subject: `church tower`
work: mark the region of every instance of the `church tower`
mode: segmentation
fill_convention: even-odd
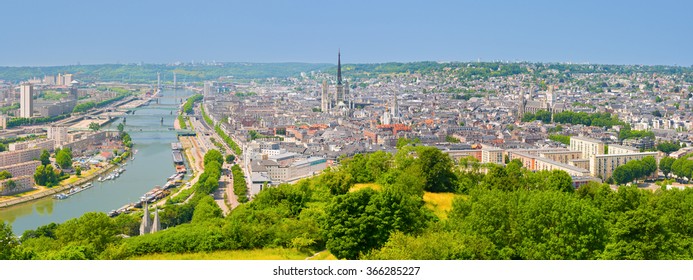
[[[394,119],[400,118],[399,117],[399,111],[397,97],[397,93],[393,94],[393,98],[391,110],[391,114]]]
[[[323,80],[322,86],[321,105],[321,110],[323,113],[327,113],[329,110],[329,105],[330,101],[328,96],[328,85],[326,80]]]
[[[341,67],[341,51],[338,51],[338,59],[337,80],[337,85],[336,98],[335,103],[339,103],[339,102],[344,100],[344,85],[342,84]]]
[[[343,98],[343,100],[345,104],[349,104],[349,102],[351,99],[349,95],[349,85],[348,81],[344,81]],[[350,105],[349,108],[351,109]]]
[[[142,219],[142,221],[140,227],[140,235],[144,235],[145,234],[150,233],[152,225],[151,219],[149,215],[149,213],[148,206],[146,202],[143,202],[143,206],[144,213]]]
[[[150,231],[150,233],[154,233],[159,231],[161,230],[161,226],[159,217],[158,212],[158,208],[155,208],[155,212],[153,222]]]
[[[548,90],[546,96],[547,104],[548,106],[547,111],[552,112],[555,102],[555,96],[553,90],[554,89],[553,85],[549,85],[551,86],[548,86]]]
[[[518,120],[521,120],[524,115],[525,111],[525,100],[523,91],[520,89],[518,93],[519,93],[519,99],[517,111],[518,113]]]

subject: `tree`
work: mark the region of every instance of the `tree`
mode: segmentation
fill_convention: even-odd
[[[623,165],[624,166],[620,166],[615,169],[612,175],[612,177],[617,184],[624,184],[631,181],[633,177],[632,170]]]
[[[641,161],[643,165],[643,172],[642,177],[648,177],[654,174],[654,173],[657,169],[657,164],[656,159],[652,156],[648,156],[644,158]]]
[[[197,204],[194,210],[192,219],[192,223],[196,223],[205,222],[213,219],[222,217],[222,211],[211,196],[204,196]]]
[[[1,172],[0,170],[0,180],[9,179],[7,178],[12,178],[12,174],[10,172],[6,170],[2,170]]]
[[[596,259],[602,251],[608,239],[608,233],[604,217],[598,208],[570,193],[554,191],[519,191],[507,192],[498,190],[478,190],[471,199],[456,199],[448,219],[452,228],[461,233],[493,242],[494,249],[487,253],[494,259]]]
[[[425,179],[420,170],[417,166],[410,166],[402,170],[398,169],[393,169],[382,175],[379,181],[384,187],[387,190],[392,190],[401,193],[419,197],[423,196],[426,183]]]
[[[337,195],[346,194],[353,185],[354,181],[352,175],[347,172],[342,170],[336,171],[330,170],[332,169],[328,169],[324,171],[323,170],[323,174],[320,178],[322,185],[326,186],[332,195]]]
[[[687,159],[691,156],[685,156],[678,159],[676,159],[672,165],[671,170],[674,175],[681,179],[686,178],[690,181],[691,177],[691,175],[693,172],[693,160],[689,160]]]
[[[452,170],[453,164],[449,156],[438,149],[434,147],[428,147],[422,146],[417,151],[418,157],[417,161],[418,165],[421,169],[423,175],[426,180],[426,190],[433,192],[453,192],[456,188],[456,177]]]
[[[659,259],[671,259],[675,256],[669,253],[675,250],[679,247],[671,242],[672,236],[669,230],[663,225],[662,220],[653,212],[656,212],[644,203],[641,206],[618,215],[616,220],[612,227],[612,240],[605,248],[602,258],[607,259],[632,260]]]
[[[608,232],[605,220],[600,210],[593,206],[587,201],[577,199],[574,195],[562,192],[546,191],[548,192],[528,192],[518,197],[529,196],[518,200],[519,215],[513,218],[517,218],[518,228],[517,232],[523,240],[517,245],[517,252],[521,259],[592,259],[597,258],[604,248],[607,242]]]
[[[623,165],[617,167],[614,171],[612,176],[617,184],[623,184],[645,177],[652,175],[657,169],[657,165],[656,160],[651,155],[640,160],[632,160]]]
[[[203,161],[205,166],[206,165],[211,161],[215,161],[219,163],[220,167],[223,164],[224,160],[224,158],[222,154],[218,150],[212,149],[205,153]]]
[[[392,163],[392,154],[382,151],[376,151],[376,152],[369,154],[367,159],[366,168],[369,170],[371,178],[376,181],[384,174],[390,170]]]
[[[56,232],[56,238],[64,244],[71,244],[79,246],[88,246],[93,248],[93,254],[103,251],[109,244],[117,240],[116,236],[119,232],[117,226],[112,219],[102,212],[88,212],[78,218],[68,220],[57,228]]]
[[[0,260],[8,260],[12,258],[14,249],[19,245],[17,238],[13,234],[11,225],[4,222],[6,221],[1,221],[0,228]]]
[[[572,178],[567,172],[560,170],[552,170],[547,180],[547,189],[568,192],[573,192],[574,190]]]
[[[45,171],[45,165],[39,165],[36,170],[34,174],[34,180],[37,185],[40,185],[45,186],[46,182]]]
[[[234,156],[236,155],[230,154],[225,157],[225,159],[226,163],[230,164],[234,162],[236,157]]]
[[[121,138],[125,147],[130,148],[133,146],[132,140],[130,136],[127,132],[122,132],[121,134]]]
[[[43,165],[47,165],[51,163],[50,160],[50,154],[46,149],[42,150],[40,157],[41,164]]]
[[[14,191],[17,186],[16,182],[13,180],[11,179],[9,180],[5,183],[5,187],[11,191]]]
[[[677,142],[661,142],[657,144],[656,149],[659,151],[661,151],[668,154],[674,152],[674,151],[678,151],[681,147],[679,143]]]
[[[357,154],[350,158],[345,159],[340,163],[342,163],[344,170],[350,174],[354,180],[355,183],[364,183],[373,181],[370,171],[367,167],[368,155],[361,154]]]
[[[372,251],[364,257],[364,259],[387,260],[485,260],[492,259],[490,253],[493,252],[493,243],[485,238],[477,236],[464,234],[456,231],[435,230],[427,230],[421,235],[407,235],[401,232],[394,232],[382,248],[376,251]]]
[[[126,126],[122,123],[121,123],[119,124],[118,124],[117,128],[120,133],[123,133],[124,131],[124,127]]]
[[[486,189],[497,189],[507,191],[511,191],[517,189],[519,186],[519,182],[510,178],[504,167],[496,165],[490,166],[490,168],[486,176],[484,176],[481,185]]]
[[[414,145],[421,143],[420,139],[418,138],[410,139],[402,137],[400,138],[398,138],[398,140],[396,144],[396,148],[399,149],[409,144]]]
[[[337,196],[327,208],[326,222],[323,226],[327,239],[326,248],[339,259],[356,259],[363,254],[381,247],[388,239],[393,232],[398,231],[409,233],[420,231],[431,217],[425,208],[421,198],[390,191],[377,192],[369,188]]]
[[[446,142],[453,143],[460,143],[460,140],[451,135],[447,135],[445,139]]]
[[[82,170],[81,166],[77,166],[75,170],[75,174],[78,176],[81,176],[81,172]]]
[[[58,177],[54,170],[52,165],[39,165],[36,170],[34,174],[34,179],[36,184],[43,186],[52,187],[58,183]]]
[[[57,229],[58,225],[58,224],[52,222],[46,225],[39,226],[36,230],[26,230],[21,236],[20,242],[24,242],[29,239],[33,238],[46,237],[50,238],[55,239],[55,230]]]
[[[56,162],[61,168],[66,169],[71,169],[72,167],[72,154],[70,148],[66,148],[61,150],[56,154]]]
[[[667,179],[672,170],[672,164],[674,163],[675,159],[667,156],[667,157],[662,158],[659,163],[659,168],[665,176]]]
[[[97,131],[101,128],[101,124],[100,126],[99,124],[95,122],[91,122],[88,126],[89,129],[95,132]]]
[[[549,137],[550,140],[562,143],[566,145],[570,145],[570,136],[563,135],[557,134],[550,134]]]

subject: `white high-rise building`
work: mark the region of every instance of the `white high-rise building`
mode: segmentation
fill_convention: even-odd
[[[73,80],[73,75],[71,74],[64,74],[63,79],[63,85],[70,86]]]
[[[211,92],[212,83],[210,82],[205,82],[204,85],[204,90],[203,92],[204,96],[209,96],[209,95]]]
[[[33,109],[33,85],[28,83],[24,83],[20,85],[20,117],[27,118],[32,117]]]
[[[58,147],[68,142],[68,131],[67,127],[63,126],[52,126],[47,128],[47,138],[49,139],[53,139],[55,142],[55,146]]]

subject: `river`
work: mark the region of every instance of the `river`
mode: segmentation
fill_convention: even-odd
[[[133,148],[137,153],[132,160],[128,160],[125,166],[126,171],[117,179],[103,182],[94,181],[93,187],[63,200],[56,200],[49,196],[45,198],[3,209],[0,209],[0,219],[11,223],[14,233],[20,236],[25,230],[33,229],[52,222],[61,223],[89,212],[108,212],[129,203],[138,201],[143,194],[157,186],[163,186],[169,176],[176,172],[173,163],[170,143],[177,142],[176,132],[167,128],[172,128],[181,99],[185,100],[192,92],[182,90],[165,90],[158,104],[153,101],[148,105],[135,109],[135,114],[126,115],[126,129],[129,133],[134,144]],[[117,119],[106,127],[116,127],[123,119]]]

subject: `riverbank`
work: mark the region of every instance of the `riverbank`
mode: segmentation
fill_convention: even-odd
[[[171,143],[178,141],[176,132],[172,130],[176,115],[169,113],[177,109],[174,99],[184,98],[190,93],[185,91],[164,91],[164,97],[159,99],[159,104],[144,105],[136,110],[136,114],[126,115],[128,121],[125,125],[138,152],[133,159],[128,160],[125,172],[115,180],[110,180],[99,183],[94,181],[94,187],[73,196],[65,200],[58,200],[48,197],[0,209],[0,219],[12,225],[13,232],[18,235],[27,230],[34,230],[40,226],[52,223],[62,223],[90,212],[97,212],[106,213],[130,203],[139,201],[142,195],[150,191],[156,186],[163,186],[169,176],[176,171],[172,163],[171,150]],[[101,176],[106,177],[110,171],[94,168],[85,168],[82,173],[83,178],[97,170],[104,172]],[[102,129],[115,131],[120,121],[116,120]],[[27,192],[22,196],[30,196],[47,188],[40,188],[32,192]],[[2,198],[17,199],[13,195]],[[185,188],[185,178],[182,186],[177,188]],[[68,180],[63,184],[75,182]],[[74,175],[71,180],[77,180]],[[144,131],[138,129],[143,127]]]
[[[70,184],[62,186],[58,186],[35,193],[28,195],[10,199],[0,202],[0,209],[21,204],[54,195],[61,192],[68,190],[75,186],[81,185],[89,181],[93,180],[104,173],[112,171],[118,165],[111,164],[106,165],[108,166],[103,167],[92,173],[87,176],[79,178],[78,180]]]

